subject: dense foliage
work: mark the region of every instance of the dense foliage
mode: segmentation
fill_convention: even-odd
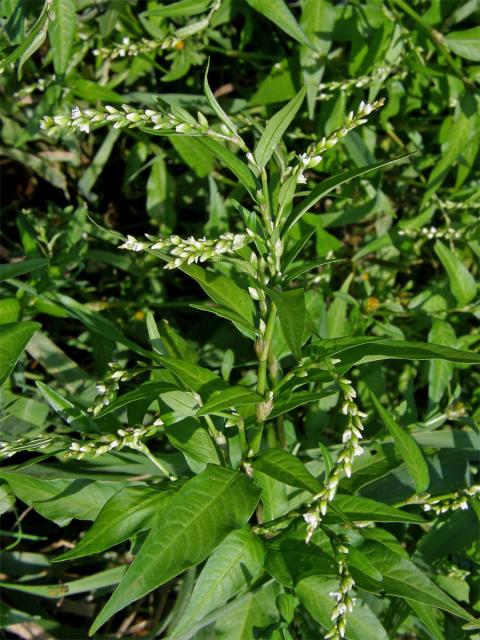
[[[2,206],[0,289],[1,472],[1,637],[77,639],[130,637],[184,639],[445,639],[480,638],[479,453],[480,385],[479,278],[480,12],[477,0],[175,0],[3,0],[0,75]]]

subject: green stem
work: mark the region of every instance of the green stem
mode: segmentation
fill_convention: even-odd
[[[257,353],[259,362],[258,366],[257,383],[257,390],[258,394],[264,397],[264,401],[268,401],[265,396],[267,389],[267,376],[268,360],[275,324],[277,312],[276,307],[272,301],[270,311],[268,316],[264,335],[259,340],[259,345]],[[250,442],[250,451],[252,455],[258,453],[261,442],[265,418],[259,418],[257,412],[257,423]]]
[[[270,196],[268,186],[268,182],[266,170],[263,168],[261,172],[262,195],[263,195],[264,202],[262,203],[261,210],[267,233],[271,233],[273,230],[273,223],[271,215],[270,202]]]
[[[158,469],[168,478],[172,477],[170,473],[164,466],[151,452],[145,444],[141,442],[139,449]]]
[[[273,302],[272,302],[266,325],[266,329],[263,338],[263,347],[258,357],[259,361],[257,387],[257,391],[260,395],[264,395],[267,389],[267,370],[269,353],[274,330],[277,310]]]
[[[225,466],[230,459],[227,441],[223,433],[218,430],[215,426],[212,419],[209,415],[205,415],[204,418],[207,424],[209,433],[214,443],[215,447],[220,454],[223,464],[224,462]]]

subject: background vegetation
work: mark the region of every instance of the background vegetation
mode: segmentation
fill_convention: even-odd
[[[473,353],[480,347],[478,287],[479,264],[480,12],[477,0],[351,0],[347,2],[263,0],[129,0],[2,0],[0,93],[2,200],[0,310],[1,437],[6,460],[0,473],[2,637],[87,638],[89,628],[145,539],[145,531],[169,521],[156,492],[165,500],[192,477],[223,472],[204,465],[213,460],[206,429],[190,433],[196,402],[191,390],[159,392],[164,369],[152,366],[151,351],[207,368],[228,383],[251,389],[258,379],[253,341],[224,316],[205,312],[206,292],[184,270],[168,270],[154,253],[119,250],[120,239],[145,235],[217,238],[220,234],[245,232],[239,204],[252,206],[243,184],[197,138],[180,135],[156,136],[138,126],[115,127],[102,121],[65,128],[77,108],[131,110],[184,109],[218,123],[218,114],[202,88],[208,62],[208,85],[252,149],[269,119],[305,86],[305,98],[277,150],[279,164],[343,127],[350,111],[384,97],[385,105],[305,171],[305,194],[331,175],[412,154],[397,163],[337,187],[308,211],[290,241],[310,238],[294,268],[293,287],[306,289],[306,342],[321,349],[332,339],[371,337],[441,345]],[[253,481],[262,489],[262,502],[250,524],[258,529],[238,529],[208,554],[174,571],[172,578],[115,615],[94,637],[249,638],[322,638],[329,628],[344,541],[349,546],[348,567],[355,579],[357,603],[347,623],[346,637],[361,640],[385,638],[478,638],[474,620],[480,611],[478,474],[480,373],[466,358],[425,360],[421,352],[403,350],[398,359],[357,358],[350,373],[365,420],[365,453],[354,461],[352,477],[341,476],[337,506],[348,522],[331,513],[308,547],[303,541],[306,525],[301,515],[277,535],[260,527],[306,505],[337,455],[345,425],[333,379],[311,379],[302,400],[284,404],[278,430],[268,428],[268,446],[302,461],[289,479],[267,458],[254,459]],[[134,435],[120,451],[65,457],[69,444],[108,434],[140,424],[152,428],[146,452]],[[106,538],[102,551],[53,561],[80,542],[94,520]],[[297,363],[284,324],[277,328],[274,349],[284,374]],[[228,423],[225,432],[234,453],[240,432]],[[219,261],[215,268],[231,279],[231,267]],[[126,371],[116,391],[114,371]],[[202,536],[194,531],[193,548],[202,547]],[[377,501],[373,513],[359,498]],[[159,412],[165,423],[153,426]]]

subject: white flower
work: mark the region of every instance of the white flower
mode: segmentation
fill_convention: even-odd
[[[307,181],[303,173],[300,173],[297,177],[297,181],[296,179],[297,184],[307,184]]]

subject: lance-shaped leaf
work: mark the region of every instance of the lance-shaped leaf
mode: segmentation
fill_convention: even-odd
[[[76,28],[76,0],[53,0],[52,8],[54,16],[53,20],[49,23],[49,36],[52,48],[54,68],[57,75],[62,75],[66,72],[70,56],[71,48],[74,40]]]
[[[476,621],[473,617],[433,583],[411,560],[401,558],[385,546],[369,540],[361,548],[364,554],[377,568],[383,574],[382,590],[389,595],[400,596],[408,602],[413,601],[432,606],[447,611],[452,614],[469,621]]]
[[[204,78],[204,92],[207,99],[211,107],[219,118],[228,128],[232,133],[236,134],[237,132],[236,128],[233,122],[225,112],[220,105],[216,99],[210,87],[208,82],[208,78],[209,62],[208,62]]]
[[[214,414],[224,410],[242,405],[255,404],[263,400],[262,396],[255,392],[241,386],[233,386],[223,390],[215,391],[197,412],[198,416]]]
[[[327,629],[331,627],[331,614],[335,605],[329,593],[338,590],[338,580],[334,580],[320,576],[310,576],[300,581],[296,588],[296,594],[309,613]],[[388,635],[378,619],[368,607],[368,605],[357,605],[352,613],[347,613],[347,624],[345,636],[348,640],[388,640]]]
[[[142,486],[126,487],[117,493],[105,504],[91,528],[74,548],[54,559],[54,561],[60,561],[69,560],[98,553],[117,545],[136,533],[151,527],[154,519],[159,517],[166,508],[173,495],[174,483],[165,483],[170,490],[164,490]]]
[[[248,4],[254,9],[262,14],[268,19],[278,26],[279,28],[301,44],[313,49],[313,46],[303,30],[300,26],[284,1],[285,0],[247,0]]]
[[[250,325],[254,328],[255,308],[254,304],[248,293],[240,287],[230,278],[221,274],[205,269],[195,264],[181,266],[181,270],[198,282],[207,295],[216,303],[228,307],[239,315]]]
[[[125,572],[125,566],[120,566],[64,583],[53,584],[31,585],[23,583],[0,582],[0,587],[11,590],[17,591],[44,598],[53,599],[63,599],[68,593],[68,596],[104,589],[118,583]]]
[[[405,462],[415,485],[416,492],[421,493],[425,491],[429,484],[429,473],[427,464],[419,446],[412,436],[406,431],[401,428],[392,417],[384,408],[373,392],[371,390],[370,394],[373,402],[384,424],[387,428],[393,438],[398,452]]]
[[[85,413],[68,400],[40,381],[36,381],[36,385],[41,394],[53,410],[60,415],[65,422],[79,431],[86,432],[98,432],[99,430],[94,421]]]
[[[400,522],[421,524],[426,521],[421,517],[372,499],[358,496],[351,496],[338,493],[335,498],[334,504],[348,521],[355,522]],[[326,521],[331,522],[337,522],[338,518],[337,514],[329,512],[326,517]]]
[[[438,240],[434,247],[435,252],[442,263],[448,276],[450,288],[458,303],[461,307],[467,304],[476,296],[477,286],[475,280],[461,260],[449,249]]]
[[[245,525],[254,510],[259,498],[259,491],[251,482],[246,475],[223,468],[209,465],[206,470],[186,483],[172,500],[164,519],[149,533],[137,556],[118,587],[93,623],[90,633],[94,634],[114,613],[163,584],[186,569],[195,565],[204,560],[230,532]]]
[[[305,294],[303,289],[297,289],[285,291],[278,291],[270,288],[268,292],[277,307],[278,315],[284,336],[295,358],[299,361],[302,357],[302,348],[303,336],[305,328],[306,314]]]
[[[41,258],[36,258],[32,259],[29,259],[9,264],[4,264],[0,265],[0,282],[11,278],[15,278],[26,273],[33,271],[48,265],[48,260]]]
[[[269,120],[256,146],[254,153],[255,160],[261,167],[265,167],[274,152],[277,145],[298,111],[303,101],[305,95],[306,89],[302,88],[292,100]]]
[[[322,491],[322,484],[310,473],[299,459],[286,451],[279,449],[269,449],[260,454],[252,463],[253,468],[275,479],[288,485],[300,488],[315,494]]]
[[[345,367],[349,368],[354,365],[385,359],[430,360],[438,359],[453,362],[469,364],[480,364],[480,354],[456,349],[447,346],[430,343],[411,342],[399,340],[383,340],[365,343],[346,349],[339,353],[337,357],[341,360],[340,368]]]
[[[13,370],[25,347],[34,333],[41,326],[38,322],[25,321],[21,322],[17,322],[0,325],[0,387],[5,381]]]
[[[304,198],[288,217],[283,228],[282,233],[283,237],[293,225],[321,199],[337,187],[357,177],[390,165],[411,156],[412,154],[405,155],[386,162],[380,162],[367,166],[361,167],[358,169],[347,171],[328,178],[317,185],[306,198]]]
[[[261,540],[251,532],[248,527],[231,533],[211,556],[200,574],[191,597],[183,614],[170,639],[182,637],[198,622],[212,611],[224,605],[227,601],[253,582],[259,576],[263,569],[264,551]]]

